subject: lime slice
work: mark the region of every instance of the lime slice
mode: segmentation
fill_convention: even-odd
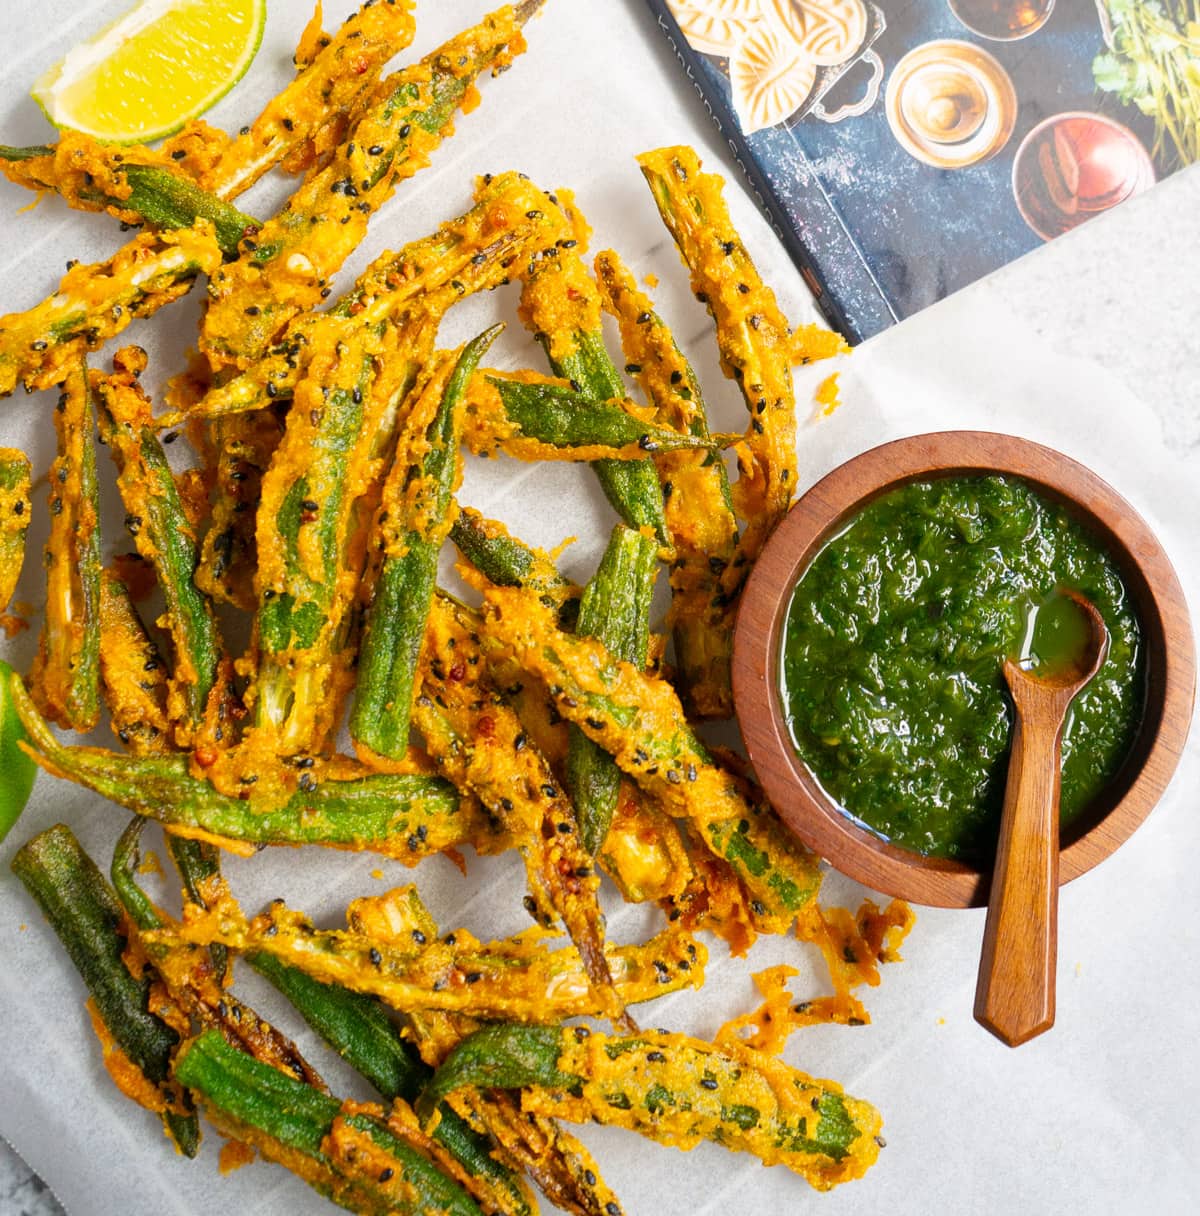
[[[146,0],[68,55],[37,82],[32,94],[54,126],[76,130],[110,142],[144,142],[170,134],[214,104],[244,75],[259,47],[265,21],[265,0]]]

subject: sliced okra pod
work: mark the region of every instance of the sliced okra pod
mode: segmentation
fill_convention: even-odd
[[[813,1078],[764,1053],[732,1045],[720,1048],[701,1040],[661,1031],[620,1038],[587,1032],[587,1028],[498,1025],[481,1028],[455,1048],[436,1073],[418,1108],[423,1113],[463,1085],[522,1089],[522,1109],[579,1122],[598,1122],[628,1128],[652,1139],[687,1150],[706,1139],[734,1151],[750,1152],[766,1164],[782,1164],[821,1191],[862,1176],[878,1157],[882,1121],[870,1104],[846,1095],[837,1083]]]
[[[764,931],[783,932],[816,894],[821,881],[816,859],[796,841],[764,801],[750,797],[743,783],[714,763],[687,720],[672,685],[612,656],[599,642],[563,634],[535,594],[525,590],[493,587],[484,596],[487,630],[512,651],[518,662],[545,682],[561,715],[579,726],[585,734],[612,755],[619,767],[668,811],[693,823],[709,849],[732,864],[751,897],[752,907]]]
[[[212,273],[222,256],[210,225],[200,220],[195,228],[140,235],[107,261],[91,265],[72,264],[53,295],[27,311],[0,317],[0,397],[10,395],[21,382],[29,392],[63,382],[85,350],[94,350],[124,330],[134,318],[146,317],[188,292],[199,275]]]
[[[390,198],[397,183],[419,170],[453,127],[453,117],[480,73],[508,61],[524,48],[517,11],[507,6],[438,48],[420,62],[385,79],[324,167],[310,174],[280,212],[244,243],[240,258],[214,273],[209,289],[211,297],[199,344],[213,366],[242,366],[259,357],[292,318],[320,303],[321,293],[366,234],[369,217]]]
[[[99,748],[62,746],[41,718],[18,677],[9,677],[8,690],[40,763],[48,771],[79,784],[144,817],[154,819],[175,834],[196,837],[246,854],[261,845],[318,844],[333,848],[373,851],[409,864],[444,849],[468,843],[484,844],[489,833],[476,809],[441,778],[412,773],[386,774],[356,772],[319,780],[303,768],[299,788],[282,807],[263,812],[250,801],[219,793],[207,780],[190,775],[187,755],[126,756]]]
[[[356,675],[355,701],[350,720],[350,733],[356,743],[389,758],[403,757],[407,749],[414,684],[437,572],[438,556],[449,529],[452,494],[460,469],[459,442],[464,394],[479,361],[503,328],[497,324],[467,344],[454,362],[445,358],[411,408],[400,435],[392,468],[383,488],[379,521],[371,540],[382,555],[373,598],[366,619]]]
[[[127,1063],[136,1069],[138,1084],[126,1076],[122,1091],[159,1115],[182,1153],[194,1157],[199,1143],[199,1128],[189,1102],[171,1076],[171,1061],[180,1042],[180,1033],[149,1008],[150,984],[148,977],[136,979],[125,964],[126,938],[120,929],[123,910],[115,894],[68,827],[58,824],[25,843],[12,860],[12,869],[41,908],[87,986],[98,1019]],[[127,1072],[125,1068],[113,1068],[114,1078]]]
[[[118,485],[125,509],[125,524],[140,554],[153,565],[166,602],[166,619],[173,645],[172,695],[180,697],[185,724],[194,732],[202,725],[216,681],[221,645],[211,604],[194,582],[199,546],[182,504],[176,482],[152,423],[150,403],[137,381],[146,359],[138,348],[125,348],[114,357],[114,374],[95,378],[94,385],[101,410],[102,432],[118,469]]]
[[[583,592],[576,632],[581,636],[598,638],[610,653],[640,669],[646,667],[649,642],[649,618],[657,567],[657,546],[655,540],[617,524],[596,573]],[[622,776],[612,757],[573,725],[571,729],[565,776],[577,812],[581,842],[588,853],[594,856],[603,846],[617,808]]]
[[[729,718],[732,713],[731,666],[734,604],[724,595],[720,577],[735,562],[738,533],[725,463],[718,452],[664,451],[655,455],[675,552],[669,569],[672,603],[669,617],[685,700],[696,718]],[[628,368],[656,410],[656,422],[702,440],[710,437],[704,402],[697,376],[650,300],[614,252],[608,251],[596,256],[596,272],[605,307],[618,321]]]
[[[256,1147],[266,1158],[294,1168],[305,1181],[339,1205],[361,1213],[409,1216],[482,1216],[480,1209],[460,1183],[444,1174],[428,1156],[416,1147],[425,1138],[394,1112],[389,1120],[381,1108],[344,1103],[230,1046],[218,1031],[209,1030],[185,1044],[174,1066],[176,1079],[194,1093],[217,1128]]]
[[[59,725],[85,732],[95,726],[99,716],[102,568],[99,522],[99,497],[93,433],[97,422],[87,366],[82,360],[68,376],[55,415],[58,451],[50,471],[50,532],[44,555],[47,582],[45,617],[31,679],[33,691],[43,713]]]

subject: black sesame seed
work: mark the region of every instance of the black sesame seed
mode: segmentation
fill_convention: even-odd
[[[381,965],[382,961],[382,956],[379,950],[372,946],[369,951],[369,959],[372,964],[377,967]]]
[[[699,1083],[701,1087],[711,1091],[719,1088],[718,1082],[714,1079],[705,1077],[701,1079]]]

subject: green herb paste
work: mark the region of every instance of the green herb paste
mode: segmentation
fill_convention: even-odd
[[[1079,591],[1097,606],[1110,632],[1110,649],[1102,669],[1072,704],[1064,736],[1061,817],[1064,825],[1081,813],[1117,772],[1137,735],[1145,696],[1139,623],[1118,570],[1101,545],[1065,512],[1016,478],[994,476],[949,478],[908,484],[873,502],[824,548],[798,581],[788,610],[781,665],[783,699],[797,752],[830,795],[853,817],[881,837],[924,854],[984,862],[994,850],[1005,784],[1013,711],[1001,669],[1007,656],[1035,665],[1062,657],[1035,653],[1044,638],[1061,647],[1072,625],[1055,617],[1059,588]]]

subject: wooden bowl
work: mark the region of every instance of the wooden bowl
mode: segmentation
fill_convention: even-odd
[[[1129,504],[1096,474],[1057,451],[1020,438],[985,432],[952,431],[908,437],[870,450],[835,469],[804,494],[769,539],[746,585],[736,625],[733,661],[734,700],[743,737],[759,779],[780,816],[804,842],[845,874],[879,891],[917,903],[951,908],[986,905],[991,874],[958,861],[928,857],[886,842],[854,823],[827,795],[795,751],[785,718],[779,676],[782,635],[793,587],[826,542],[873,499],[907,482],[948,476],[1002,474],[1020,478],[1050,500],[1059,502],[1106,546],[1118,566],[1140,617],[1146,651],[1146,702],[1142,727],[1129,757],[1102,795],[1063,832],[1059,880],[1064,883],[1091,869],[1123,843],[1149,814],[1174,774],[1188,734],[1195,691],[1195,652],[1188,610],[1179,580],[1157,538]]]

